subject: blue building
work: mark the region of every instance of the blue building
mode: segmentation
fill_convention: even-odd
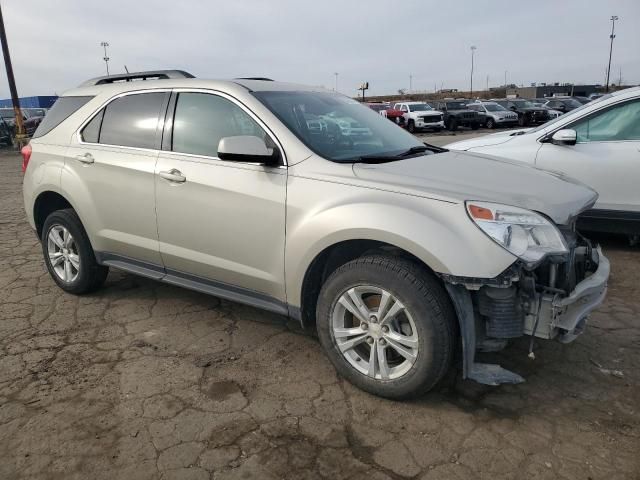
[[[50,108],[57,99],[57,96],[33,96],[29,97],[23,97],[19,98],[20,106],[23,108]],[[0,100],[0,108],[12,108],[12,102],[10,98]]]

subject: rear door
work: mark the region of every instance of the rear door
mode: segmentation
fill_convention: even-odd
[[[220,138],[246,135],[257,136],[276,147],[274,138],[251,112],[233,98],[219,92],[197,91],[179,91],[174,94],[170,105],[163,146],[156,168],[156,199],[160,249],[167,272],[177,283],[193,281],[206,286],[206,292],[221,289],[256,299],[284,301],[285,206],[287,169],[284,165],[272,167],[257,164],[220,160],[216,154]]]
[[[569,129],[575,129],[577,134],[577,144],[572,146],[563,146],[543,143],[537,154],[536,165],[542,168],[560,171],[594,188],[599,194],[596,209],[636,212],[640,213],[640,189],[637,184],[640,177],[640,99],[626,101],[597,112],[563,127]]]
[[[78,201],[74,207],[78,210],[95,250],[106,259],[113,256],[131,259],[161,268],[156,220],[154,188],[154,170],[160,146],[161,130],[160,118],[164,118],[170,91],[157,91],[133,92],[116,97],[92,116],[79,130],[72,140],[62,178],[62,188],[74,191],[71,197]]]

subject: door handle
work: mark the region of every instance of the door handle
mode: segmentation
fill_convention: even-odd
[[[94,163],[95,159],[94,158],[91,154],[87,152],[87,153],[76,155],[75,158],[79,161],[86,164],[90,164]]]
[[[186,177],[178,170],[176,169],[172,169],[169,171],[160,171],[159,174],[161,177],[169,181],[178,183],[182,183],[186,181]]]

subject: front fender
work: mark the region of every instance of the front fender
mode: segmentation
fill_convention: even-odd
[[[494,243],[469,220],[463,204],[430,199],[375,189],[308,179],[296,178],[288,187],[287,230],[285,265],[288,302],[294,306],[300,306],[300,291],[306,271],[317,256],[328,247],[347,240],[373,240],[383,242],[405,250],[421,260],[434,271],[457,276],[492,278],[498,275],[514,262],[515,257]]]

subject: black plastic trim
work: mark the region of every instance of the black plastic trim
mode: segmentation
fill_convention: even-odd
[[[270,296],[248,289],[204,278],[190,274],[166,268],[160,265],[137,260],[124,256],[107,252],[94,252],[98,263],[166,283],[182,287],[258,308],[287,316],[293,311],[288,304]]]

